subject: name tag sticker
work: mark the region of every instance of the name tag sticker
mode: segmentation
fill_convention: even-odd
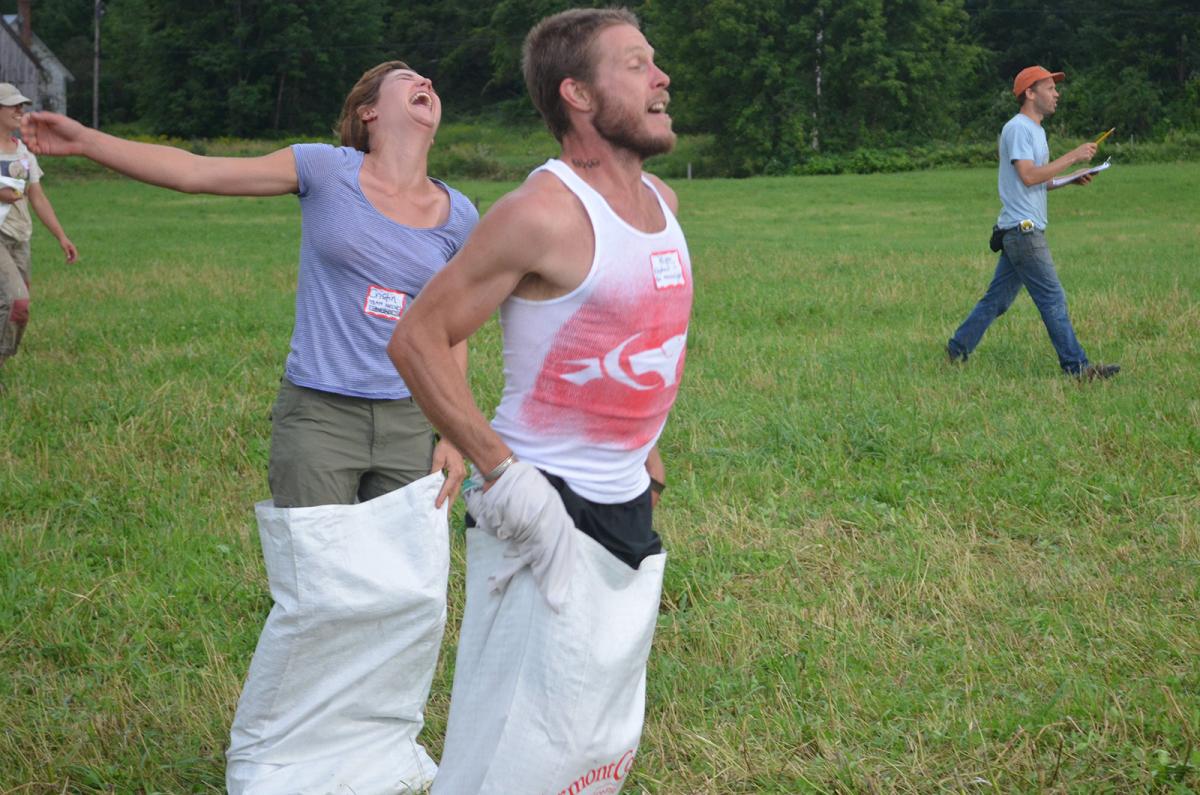
[[[400,319],[406,307],[409,297],[403,292],[374,285],[370,285],[364,306],[364,311],[367,315],[396,321]]]
[[[664,289],[685,284],[681,258],[677,249],[651,253],[651,260],[656,289]]]

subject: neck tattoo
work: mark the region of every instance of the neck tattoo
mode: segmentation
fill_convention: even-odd
[[[575,167],[583,169],[595,168],[600,165],[600,160],[595,159],[582,160],[574,157],[571,162]]]

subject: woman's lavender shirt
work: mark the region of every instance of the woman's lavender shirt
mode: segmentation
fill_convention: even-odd
[[[376,399],[399,399],[411,395],[386,354],[386,347],[398,317],[420,290],[459,250],[478,220],[478,212],[464,195],[437,180],[433,180],[450,198],[450,215],[443,225],[431,228],[411,228],[383,216],[365,197],[358,181],[364,153],[352,148],[302,143],[292,147],[297,169],[302,226],[295,323],[285,376],[296,385],[339,394]]]

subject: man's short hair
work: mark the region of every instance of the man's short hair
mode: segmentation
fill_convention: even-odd
[[[607,27],[625,24],[641,29],[637,17],[626,8],[570,9],[543,19],[533,27],[525,39],[522,55],[522,66],[525,82],[533,103],[545,121],[550,131],[560,143],[569,129],[569,118],[559,93],[562,80],[570,78],[584,83],[593,79],[596,61],[593,45],[596,36]]]

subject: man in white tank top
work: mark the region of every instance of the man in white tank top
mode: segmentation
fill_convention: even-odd
[[[662,549],[649,521],[666,477],[656,445],[682,377],[692,293],[691,260],[678,222],[676,196],[661,180],[642,171],[645,159],[671,150],[675,140],[667,110],[669,77],[659,68],[634,16],[623,9],[576,9],[542,20],[526,38],[523,67],[531,98],[562,147],[561,156],[534,171],[521,187],[499,200],[481,221],[463,248],[421,293],[397,326],[387,350],[430,422],[477,466],[480,486],[467,498],[470,512],[489,515],[480,525],[502,539],[523,539],[520,553],[544,597],[557,609],[571,598],[572,565],[587,535],[633,571]],[[504,339],[505,387],[493,424],[485,421],[450,350],[478,329],[499,308]],[[457,780],[458,791],[504,791],[499,779]],[[454,705],[443,766],[455,753]],[[593,771],[618,769],[599,758]],[[569,514],[570,533],[554,530]],[[641,662],[643,676],[653,616]],[[457,676],[453,700],[460,699]]]
[[[625,502],[654,481],[665,482],[663,464],[654,445],[674,398],[682,370],[692,286],[689,256],[675,217],[677,197],[662,181],[641,171],[645,158],[671,150],[675,139],[667,109],[669,77],[653,63],[654,52],[630,13],[608,10],[565,12],[593,25],[591,44],[576,52],[560,41],[536,43],[537,27],[526,42],[525,73],[533,99],[562,146],[562,156],[535,171],[525,183],[493,205],[458,255],[425,288],[396,328],[388,353],[433,424],[474,462],[490,488],[514,457],[560,477],[587,499],[601,503]],[[499,307],[505,334],[506,384],[495,427],[488,424],[475,404],[461,369],[451,368],[447,349],[475,332]],[[631,453],[641,457],[631,469]]]

